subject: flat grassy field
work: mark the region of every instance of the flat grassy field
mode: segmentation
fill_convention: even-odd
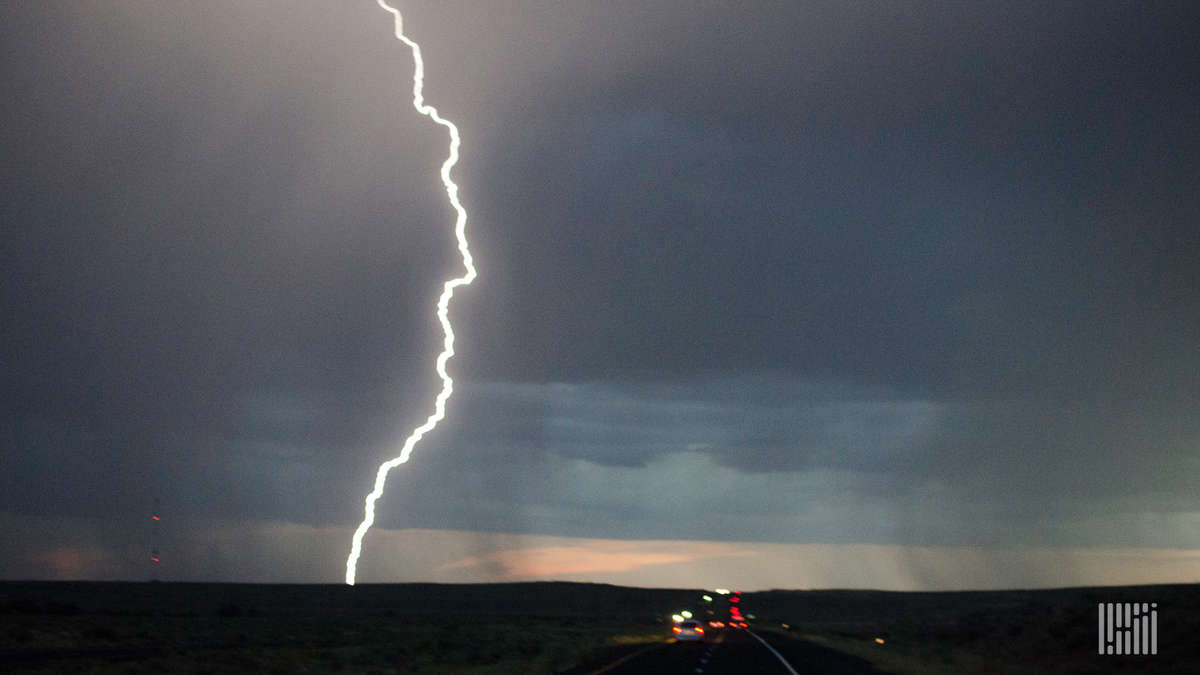
[[[552,583],[449,585],[291,585],[67,582],[0,582],[0,669],[5,672],[76,673],[460,673],[473,675],[584,672],[669,635],[670,613],[695,604],[700,590],[630,588],[596,584]],[[1200,585],[955,593],[896,593],[872,591],[773,591],[743,594],[742,612],[755,615],[752,627],[761,634],[775,633],[807,639],[872,661],[879,669],[894,673],[1200,672]],[[1096,654],[1096,602],[1146,601],[1158,603],[1159,655],[1151,657],[1101,657]]]
[[[167,583],[1,582],[0,591],[0,670],[25,672],[170,673],[268,672],[536,674],[562,672],[590,660],[666,638],[665,618],[656,608],[681,606],[691,591],[638,589],[584,584],[390,585],[260,585]]]
[[[746,602],[760,609],[756,614],[761,628],[804,638],[870,660],[877,668],[902,675],[968,673],[1094,673],[1117,672],[1200,673],[1200,585],[1158,585],[1154,586],[972,592],[774,591],[753,594]],[[1158,602],[1158,654],[1153,656],[1098,656],[1097,604],[1103,602]]]

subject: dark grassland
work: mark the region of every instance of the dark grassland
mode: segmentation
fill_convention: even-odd
[[[0,672],[188,673],[264,672],[269,673],[465,673],[472,674],[586,672],[669,634],[669,614],[687,606],[696,611],[699,590],[643,589],[594,584],[554,583],[450,585],[289,585],[65,582],[0,582]],[[1200,585],[987,592],[901,593],[870,591],[773,591],[743,594],[742,613],[756,615],[752,628],[770,638],[771,631],[807,639],[871,660],[880,669],[897,673],[1040,672],[1135,672],[1200,673]],[[1159,655],[1121,657],[1096,655],[1096,602],[1158,602]]]
[[[263,585],[237,584],[39,582],[0,582],[0,672],[193,673],[263,672],[268,673],[556,673],[605,655],[663,639],[666,633],[660,608],[678,607],[696,595],[690,591],[637,589],[598,585],[546,583],[465,585]]]
[[[872,661],[877,668],[901,674],[933,673],[1105,673],[1109,672],[1200,673],[1200,584],[1006,591],[925,593],[868,591],[769,591],[752,595],[760,625],[771,630],[802,637]],[[1158,602],[1158,654],[1153,656],[1098,656],[1097,604],[1103,602]]]

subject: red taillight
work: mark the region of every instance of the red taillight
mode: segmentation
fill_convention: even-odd
[[[694,628],[695,632],[702,635],[704,632],[702,628],[698,626]]]
[[[677,633],[681,632],[681,628],[678,626],[674,626],[673,628],[673,632],[676,633]]]

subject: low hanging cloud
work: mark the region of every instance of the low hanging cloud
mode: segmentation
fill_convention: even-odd
[[[435,529],[375,529],[368,540],[375,555],[363,558],[359,578],[362,583],[432,582],[463,583],[548,580],[583,581],[663,588],[873,588],[893,590],[941,590],[1194,582],[1200,551],[1165,548],[1126,548],[915,546],[864,544],[797,544],[693,539],[623,540]],[[150,564],[151,539],[131,537],[111,522],[93,518],[33,518],[0,512],[0,531],[19,554],[0,559],[0,576],[7,579],[66,579],[324,583],[344,568],[344,552],[352,527],[314,527],[281,522],[250,522],[233,526],[214,522],[172,523],[171,533],[156,542],[162,563]]]
[[[705,378],[673,382],[610,383],[594,382],[533,384],[496,382],[464,385],[460,392],[461,418],[446,443],[466,446],[484,444],[501,452],[506,444],[516,453],[540,452],[612,466],[643,466],[661,456],[687,451],[709,452],[717,463],[748,472],[792,471],[838,468],[871,471],[890,469],[928,447],[941,430],[951,408],[944,403],[901,396],[884,391],[763,376],[719,379]]]
[[[1064,415],[1052,400],[952,401],[907,397],[882,389],[759,376],[650,383],[463,383],[455,409],[456,423],[428,442],[424,457],[408,468],[413,476],[398,476],[391,523],[462,527],[467,523],[503,532],[518,523],[532,532],[610,537],[688,537],[926,545],[1200,546],[1193,521],[1198,502],[1183,478],[1196,459],[1185,451],[1190,438],[1141,425],[1135,435],[1113,423],[1121,418],[1110,400],[1075,401],[1073,415]],[[1124,446],[1138,447],[1155,462],[1133,480],[1116,480],[1130,460]],[[537,489],[529,489],[529,476],[538,476]],[[1087,458],[1108,458],[1099,464],[1084,464]]]

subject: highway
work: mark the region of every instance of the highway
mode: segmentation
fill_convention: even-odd
[[[868,662],[803,640],[784,638],[775,634],[757,634],[766,644],[749,631],[736,629],[723,631],[706,642],[670,642],[652,646],[600,667],[585,672],[589,675],[727,675],[785,675],[830,673],[835,674],[880,674]]]

